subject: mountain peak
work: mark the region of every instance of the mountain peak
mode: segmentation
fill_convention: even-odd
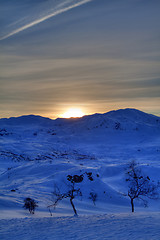
[[[18,117],[4,118],[0,119],[0,123],[2,124],[13,125],[25,125],[36,124],[41,125],[42,123],[42,125],[47,123],[51,123],[52,121],[51,119],[37,115],[29,114],[31,115],[23,115]]]

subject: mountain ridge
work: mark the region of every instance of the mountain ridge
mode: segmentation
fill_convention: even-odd
[[[0,137],[15,139],[20,137],[20,135],[22,139],[31,138],[32,140],[32,136],[36,136],[33,141],[37,139],[42,138],[47,139],[47,141],[61,141],[66,143],[66,139],[76,142],[78,141],[83,142],[102,142],[102,143],[110,141],[113,144],[120,142],[134,142],[147,141],[153,139],[158,139],[160,134],[160,117],[151,114],[145,113],[139,110],[135,109],[128,108],[126,109],[122,109],[110,111],[103,114],[98,113],[91,115],[86,115],[82,117],[78,118],[58,118],[54,120],[49,118],[43,117],[36,115],[26,115],[15,118],[14,117],[6,119],[0,119]],[[39,140],[43,142],[45,140]]]
[[[17,117],[1,118],[0,119],[0,123],[4,123],[13,124],[17,121],[17,123],[20,123],[21,121],[25,123],[32,121],[35,122],[40,120],[40,121],[44,120],[52,122],[57,121],[74,122],[76,121],[94,117],[107,117],[113,117],[117,116],[118,118],[121,117],[127,118],[131,113],[133,117],[143,116],[146,117],[150,117],[155,118],[160,120],[160,117],[153,114],[150,114],[137,109],[131,108],[126,108],[124,109],[113,110],[103,113],[97,113],[89,115],[85,115],[81,117],[61,118],[52,119],[47,117],[45,117],[38,115],[31,114],[27,115],[22,115]]]

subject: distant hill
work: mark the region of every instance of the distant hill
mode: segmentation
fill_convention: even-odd
[[[63,118],[59,118],[54,120],[47,118],[39,116],[31,115],[16,117],[12,117],[7,119],[4,118],[0,119],[0,132],[1,136],[9,135],[6,132],[15,133],[19,135],[27,136],[32,134],[36,134],[36,136],[44,135],[46,139],[47,137],[51,134],[62,140],[66,138],[66,135],[71,140],[76,141],[77,138],[83,142],[88,141],[98,141],[105,142],[110,140],[112,142],[117,142],[120,138],[122,142],[127,141],[135,141],[139,142],[143,139],[148,139],[154,138],[160,134],[160,117],[145,113],[141,111],[135,109],[126,109],[122,109],[108,112],[103,114],[99,114],[87,115],[80,118],[71,118],[67,119]],[[45,132],[50,133],[50,134],[45,134]],[[13,138],[16,136],[13,134]]]
[[[25,115],[23,116],[7,118],[1,118],[0,120],[0,124],[9,125],[30,125],[35,124],[40,125],[44,125],[48,124],[47,125],[52,122],[52,120],[48,118],[43,117],[36,115]]]
[[[104,124],[107,120],[111,122],[120,122],[127,123],[125,122],[132,123],[143,124],[147,124],[151,126],[153,125],[158,126],[160,125],[160,117],[140,111],[136,109],[128,108],[125,109],[121,109],[107,112],[103,114],[95,113],[97,114],[90,115],[86,115],[80,118],[71,118],[67,119],[63,118],[59,118],[55,120],[48,118],[36,115],[26,115],[17,117],[5,118],[1,118],[0,120],[0,124],[11,125],[28,125],[33,124],[42,125],[57,124],[55,125],[70,124],[82,124],[86,123],[88,126],[89,122],[93,128],[94,124],[98,124],[100,126]]]

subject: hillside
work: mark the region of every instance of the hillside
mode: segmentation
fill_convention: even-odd
[[[121,109],[123,110],[113,111],[103,114],[96,114],[75,119],[58,119],[54,120],[32,115],[6,119],[0,119],[0,183],[1,193],[0,200],[1,218],[20,217],[24,217],[30,214],[22,208],[24,198],[29,197],[33,198],[37,201],[39,206],[36,212],[36,217],[49,216],[47,206],[52,204],[52,193],[56,184],[62,191],[66,191],[67,187],[67,175],[91,173],[93,180],[89,182],[86,174],[83,182],[79,185],[83,193],[82,197],[75,199],[75,203],[79,214],[95,214],[125,212],[130,212],[130,201],[127,195],[127,186],[125,182],[125,170],[129,161],[134,160],[139,162],[144,172],[150,176],[155,181],[159,181],[160,161],[159,163],[160,151],[160,118],[134,109]],[[69,203],[68,198],[60,203],[56,210],[52,209],[55,216],[72,215],[72,209]],[[149,207],[144,211],[159,211],[160,207],[160,202],[159,201],[149,201]],[[89,199],[91,191],[97,194],[96,205]],[[140,202],[136,202],[136,211],[142,211],[143,206]]]

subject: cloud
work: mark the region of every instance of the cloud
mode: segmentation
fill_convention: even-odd
[[[3,91],[1,94],[1,102],[11,102],[16,101],[20,103],[24,102],[28,103],[28,98],[34,103],[41,102],[45,104],[67,102],[86,102],[103,100],[110,101],[108,100],[121,99],[132,100],[138,98],[148,97],[148,99],[155,98],[159,96],[160,87],[158,75],[156,77],[154,72],[158,71],[159,66],[154,62],[146,62],[144,66],[144,61],[136,61],[138,60],[131,61],[119,59],[77,58],[79,59],[38,59],[34,60],[22,58],[17,58],[17,64],[14,62],[10,63],[10,71],[8,72],[7,58],[3,69],[1,87]],[[153,70],[153,65],[155,66]]]
[[[62,7],[60,9],[56,10],[58,8],[54,8],[53,12],[37,19],[20,27],[1,37],[0,40],[3,40],[8,38],[14,35],[19,33],[20,32],[32,27],[42,22],[43,22],[48,19],[55,16],[67,11],[68,11],[74,8],[79,7],[79,6],[88,2],[93,1],[91,0],[80,0],[80,2],[76,3],[72,3],[73,1],[70,2],[73,4],[66,7],[64,6],[67,5],[68,5],[68,1],[63,2],[63,4],[59,4],[58,7]]]
[[[14,23],[8,27],[8,34],[1,30],[6,37],[13,35],[21,31],[23,32],[16,37],[8,39],[0,42],[1,59],[0,100],[0,116],[12,116],[33,113],[48,116],[52,113],[58,115],[58,113],[62,114],[65,107],[71,107],[79,105],[87,107],[87,113],[100,112],[104,112],[113,108],[133,107],[137,108],[141,107],[141,110],[154,109],[158,112],[159,106],[160,79],[159,58],[159,35],[157,31],[159,24],[159,1],[156,5],[150,2],[150,6],[139,4],[146,1],[133,1],[123,0],[123,7],[119,1],[96,0],[89,4],[79,7],[78,6],[89,1],[61,0],[34,1],[30,0],[15,0],[16,3],[21,3],[24,11],[24,2],[29,4],[26,12],[21,12],[20,18],[24,21],[16,21],[19,16],[15,17],[15,12],[8,21],[11,23],[14,17]],[[52,4],[52,10],[45,5],[44,11],[38,11],[42,9],[42,4],[48,4],[50,2],[69,4],[61,6],[57,9]],[[13,7],[13,1],[5,0],[7,9]],[[68,11],[66,13],[46,21],[49,17],[51,17],[64,11]],[[29,31],[22,30],[30,28],[36,24],[45,21]],[[34,13],[37,2],[41,5],[34,16]],[[70,12],[68,10],[76,6],[77,8]],[[28,18],[23,19],[23,14]]]

